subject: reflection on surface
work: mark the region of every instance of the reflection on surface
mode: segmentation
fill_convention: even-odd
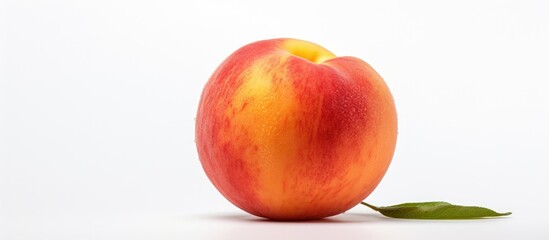
[[[373,223],[377,225],[389,222],[400,221],[373,214],[344,214],[334,217],[311,221],[291,222],[272,221],[256,217],[244,213],[240,214],[212,215],[194,216],[195,221],[204,221],[204,224],[199,224],[200,228],[193,231],[193,235],[201,239],[237,239],[241,240],[272,239],[313,239],[317,240],[326,239],[379,239],[379,234],[368,230]],[[375,230],[379,232],[379,227]]]
[[[368,222],[391,221],[398,221],[398,220],[385,217],[377,213],[367,214],[349,213],[345,213],[332,217],[317,220],[303,221],[274,221],[262,218],[257,217],[244,213],[240,213],[238,214],[235,213],[231,214],[220,214],[216,215],[212,214],[208,215],[198,215],[194,216],[194,219],[199,219],[211,221],[220,221],[243,222],[265,222],[282,224],[286,223],[291,224],[309,224],[332,223]]]

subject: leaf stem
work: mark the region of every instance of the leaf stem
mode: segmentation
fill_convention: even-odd
[[[361,204],[366,206],[370,208],[375,211],[379,212],[380,210],[378,207],[371,205],[365,202],[361,202]]]

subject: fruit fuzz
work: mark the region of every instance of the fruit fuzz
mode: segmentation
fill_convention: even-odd
[[[252,43],[241,48],[229,56],[217,69],[206,84],[200,100],[196,121],[196,144],[203,169],[215,187],[232,203],[243,210],[254,215],[275,220],[301,220],[318,219],[339,214],[358,204],[370,194],[382,179],[392,159],[397,137],[397,116],[393,99],[387,85],[378,73],[366,62],[354,57],[337,57],[325,48],[310,42],[294,39],[271,39]]]

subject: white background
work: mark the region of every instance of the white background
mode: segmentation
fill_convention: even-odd
[[[55,1],[0,0],[0,239],[375,239],[506,239],[540,239],[549,237],[548,152],[549,134],[549,1],[381,1],[275,1],[269,3],[234,1]],[[233,206],[218,193],[202,171],[194,143],[194,119],[202,88],[218,64],[234,50],[253,41],[279,37],[294,37],[316,42],[337,54],[356,56],[368,62],[383,76],[393,92],[399,115],[399,138],[393,162],[383,181],[367,200],[371,204],[386,205],[412,201],[444,200],[454,203],[486,206],[499,211],[514,211],[509,218],[469,221],[427,221],[397,220],[381,217],[365,207],[358,206],[339,216],[320,221],[301,223],[268,222],[248,215]]]

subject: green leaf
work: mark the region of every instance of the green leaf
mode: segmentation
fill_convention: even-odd
[[[510,215],[512,212],[499,213],[487,208],[474,206],[465,206],[455,205],[445,202],[429,202],[407,203],[390,206],[381,207],[377,207],[364,202],[360,203],[380,213],[385,216],[394,218],[413,219],[476,219],[490,217],[497,217]]]

